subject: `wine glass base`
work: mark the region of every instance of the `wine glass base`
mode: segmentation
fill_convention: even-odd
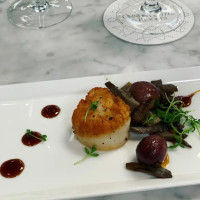
[[[158,44],[162,44],[174,41],[179,39],[183,37],[190,32],[193,26],[194,22],[194,16],[191,10],[184,4],[178,0],[159,0],[158,2],[159,6],[157,7],[146,9],[144,6],[144,0],[117,0],[108,7],[105,12],[103,17],[105,27],[114,35],[119,38],[126,41],[137,44],[151,45]]]
[[[33,0],[18,0],[10,6],[7,12],[8,17],[10,22],[15,25],[21,28],[29,28],[31,29],[36,28],[36,29],[49,27],[57,24],[67,19],[70,15],[72,11],[72,4],[67,0],[48,0],[44,5],[40,6],[34,4]]]

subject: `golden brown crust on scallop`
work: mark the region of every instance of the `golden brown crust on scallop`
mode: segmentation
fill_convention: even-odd
[[[81,99],[77,107],[73,112],[72,121],[74,132],[78,135],[82,137],[98,137],[108,133],[112,133],[130,119],[130,107],[123,102],[119,97],[115,97],[110,91],[109,89],[105,88],[96,87],[90,90],[85,99],[85,100]],[[91,100],[93,102],[98,101],[98,108],[94,111],[91,109],[88,114],[85,122],[84,118],[86,113],[91,104]]]

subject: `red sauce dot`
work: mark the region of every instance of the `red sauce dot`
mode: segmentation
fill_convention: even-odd
[[[0,170],[2,176],[8,178],[13,178],[21,174],[25,167],[25,166],[22,160],[18,159],[11,159],[7,161],[6,161],[1,165]]]
[[[34,136],[29,135],[28,133],[24,134],[24,136],[22,138],[22,143],[27,146],[33,146],[38,144],[42,141],[41,138],[42,140],[42,135],[38,132],[31,131],[31,134]]]
[[[193,95],[188,95],[190,96],[183,96],[181,99],[183,103],[182,107],[187,107],[191,105]]]
[[[186,107],[190,106],[192,101],[192,97],[196,94],[200,92],[200,90],[198,90],[196,91],[191,94],[186,96],[182,96],[181,101],[182,99],[183,104],[182,107]]]
[[[60,108],[58,106],[54,105],[48,105],[44,107],[41,112],[42,116],[46,118],[52,118],[57,116],[60,112]]]

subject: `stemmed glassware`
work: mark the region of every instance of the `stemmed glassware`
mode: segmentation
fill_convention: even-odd
[[[184,21],[184,13],[181,7],[175,1],[167,0],[127,0],[122,3],[122,5],[117,12],[117,18],[120,23],[125,27],[132,29],[139,33],[147,34],[152,35],[161,34],[176,30],[179,26],[181,26]]]
[[[70,15],[72,10],[72,6],[69,0],[18,0],[10,6],[7,12],[10,22],[15,25],[22,28],[44,28],[52,26],[57,24],[67,19]]]

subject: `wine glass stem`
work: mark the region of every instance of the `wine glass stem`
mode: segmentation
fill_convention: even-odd
[[[162,10],[160,9],[162,9],[157,0],[145,0],[144,4],[141,6],[141,10],[142,10],[147,13],[151,13],[152,12],[156,13],[160,11]]]
[[[33,0],[33,6],[32,6],[36,13],[37,12],[42,12],[46,10],[49,4],[49,0]]]

